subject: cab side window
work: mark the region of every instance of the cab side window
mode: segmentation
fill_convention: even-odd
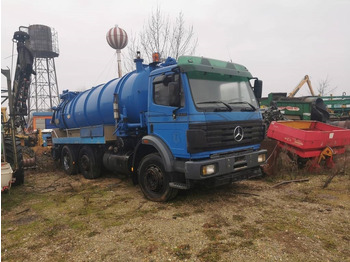
[[[155,77],[153,81],[153,99],[155,104],[166,106],[179,107],[183,107],[185,103],[184,94],[181,84],[181,82],[179,74],[174,74],[170,75],[163,75]]]

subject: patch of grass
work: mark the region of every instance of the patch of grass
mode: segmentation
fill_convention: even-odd
[[[134,197],[128,196],[121,196],[116,199],[118,202],[122,202],[126,203],[134,199],[132,198]]]
[[[309,232],[306,226],[302,221],[307,221],[307,215],[293,210],[284,210],[282,213],[281,210],[267,210],[263,212],[263,223],[259,224],[265,229],[265,234],[272,235],[279,232],[284,231],[291,231],[304,234],[308,236],[314,235],[314,232]]]
[[[186,259],[190,259],[191,257],[190,249],[190,245],[186,244],[185,245],[181,245],[173,249],[173,253],[178,259],[182,260]]]
[[[215,229],[206,229],[208,230],[204,230],[204,233],[210,241],[214,241],[218,240],[220,235],[222,232],[221,230]]]
[[[167,205],[160,205],[158,207],[157,205],[157,209],[160,211],[163,210],[167,210]]]
[[[203,226],[203,228],[220,228],[224,226],[226,227],[229,226],[229,222],[228,224],[227,219],[219,215],[215,215],[211,217],[208,223],[205,223]]]
[[[207,262],[214,262],[221,261],[221,255],[226,252],[229,252],[231,249],[236,247],[236,244],[232,243],[227,243],[213,242],[215,243],[210,243],[207,247],[201,250],[197,255],[200,261]]]
[[[181,218],[190,216],[190,213],[188,212],[181,212],[173,214],[173,218]]]
[[[238,222],[242,222],[246,220],[246,217],[241,215],[233,215],[232,218],[233,220]]]
[[[259,229],[254,226],[249,224],[245,224],[244,226],[243,224],[241,228],[244,233],[244,237],[247,239],[255,239],[259,238],[263,236]]]
[[[321,238],[322,245],[327,251],[336,252],[337,252],[337,247],[336,243],[332,239],[328,239],[324,237]]]
[[[350,236],[348,235],[344,235],[343,234],[342,239],[347,241],[350,242]]]
[[[47,212],[51,213],[48,215],[52,215],[55,216],[60,213],[61,213],[60,207],[67,205],[66,204],[67,198],[66,198],[62,196],[61,197],[55,196],[50,196],[43,194],[39,196],[34,200],[33,200],[31,204],[31,208],[35,211],[39,213],[43,213]]]
[[[203,228],[220,228],[220,226],[214,223],[205,223],[204,225],[203,223]]]
[[[129,233],[135,230],[134,228],[127,228],[122,231],[125,233]]]
[[[112,248],[114,249],[109,250],[105,253],[101,254],[101,261],[105,261],[109,259],[107,258],[115,257],[115,253],[116,254],[118,250],[116,248]]]
[[[1,236],[2,240],[6,240],[7,241],[3,241],[1,246],[3,253],[5,249],[11,254],[16,253],[19,253],[15,250],[17,250],[25,244],[32,238],[32,236],[36,234],[36,232],[45,226],[45,225],[42,221],[36,220],[30,223],[19,225],[18,225],[12,230],[7,230],[9,225],[12,225],[10,223],[3,227],[3,224],[2,227],[2,232]]]
[[[41,241],[42,242],[37,242],[29,246],[28,247],[29,250],[33,251],[42,249],[43,247],[49,245],[49,243],[48,242],[44,243]]]
[[[97,235],[101,233],[96,231],[92,231],[90,232],[89,232],[87,236],[89,237],[89,238]]]
[[[205,213],[205,212],[204,208],[197,208],[192,212],[195,214]]]
[[[339,253],[338,248],[338,243],[342,234],[347,234],[349,227],[340,225],[340,220],[337,224],[319,225],[319,221],[315,221],[306,214],[299,213],[293,210],[289,210],[287,211],[270,214],[269,219],[265,219],[265,223],[260,225],[264,227],[264,235],[270,238],[277,239],[279,242],[284,244],[290,250],[297,250],[300,252],[305,252],[305,246],[301,244],[300,239],[302,238],[307,239],[303,241],[319,242],[325,251],[326,250],[330,253]],[[330,234],[330,232],[336,232],[336,234]]]
[[[75,230],[76,231],[81,232],[87,230],[88,230],[89,226],[87,222],[79,220],[71,220],[71,221],[67,223],[71,229]]]
[[[233,236],[234,237],[239,237],[243,238],[245,235],[244,231],[237,229],[233,230],[230,230],[229,235]]]
[[[217,227],[226,227],[231,225],[227,222],[229,220],[224,217],[218,214],[216,214],[211,217],[210,221],[215,224],[219,226]]]
[[[37,198],[41,198],[41,195],[39,194],[34,193],[28,194],[25,193],[23,188],[21,187],[12,187],[10,193],[5,194],[1,193],[1,209],[3,213],[8,212],[9,212],[14,208],[20,207],[21,206],[25,206],[27,202]]]
[[[3,261],[29,261],[30,259],[30,258],[29,254],[22,252],[4,252],[4,250],[2,250],[1,259]]]
[[[254,244],[252,240],[246,240],[248,241],[244,241],[239,244],[239,247],[246,248],[250,248],[254,246]]]
[[[115,212],[119,210],[116,210],[104,211],[103,214],[97,214],[96,216],[102,224],[103,227],[106,228],[117,226],[117,227],[126,224],[130,222],[130,220],[141,217],[144,217],[150,213],[155,214],[158,212],[158,208],[149,208],[147,209],[132,209],[121,214],[120,212],[116,213]]]
[[[61,224],[57,223],[55,223],[55,224],[47,226],[42,232],[43,235],[48,237],[50,238],[54,237],[61,232],[66,228],[66,225]]]

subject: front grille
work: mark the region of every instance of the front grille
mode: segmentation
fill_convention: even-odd
[[[190,124],[187,133],[187,137],[188,153],[196,153],[205,151],[209,151],[218,150],[243,146],[260,143],[264,138],[265,129],[263,124],[261,120],[257,120],[253,121],[245,121],[223,122],[200,123],[194,124]],[[234,138],[234,129],[238,126],[243,127],[244,136],[242,140],[238,142]]]

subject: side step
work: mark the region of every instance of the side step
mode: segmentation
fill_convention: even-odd
[[[169,186],[172,188],[184,190],[190,189],[190,184],[187,180],[186,182],[187,182],[186,184],[177,182],[171,182],[170,181]]]

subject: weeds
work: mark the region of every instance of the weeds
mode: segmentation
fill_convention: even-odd
[[[215,262],[220,261],[222,254],[228,252],[233,248],[236,247],[236,244],[232,243],[225,243],[216,242],[208,244],[208,246],[200,251],[197,256],[200,260],[200,261],[211,262]]]
[[[210,241],[215,241],[219,239],[220,237],[220,233],[221,235],[222,231],[217,229],[207,229],[209,230],[204,230],[204,233]]]
[[[179,259],[181,260],[190,259],[191,257],[190,249],[190,245],[186,244],[173,248],[173,254]]]

